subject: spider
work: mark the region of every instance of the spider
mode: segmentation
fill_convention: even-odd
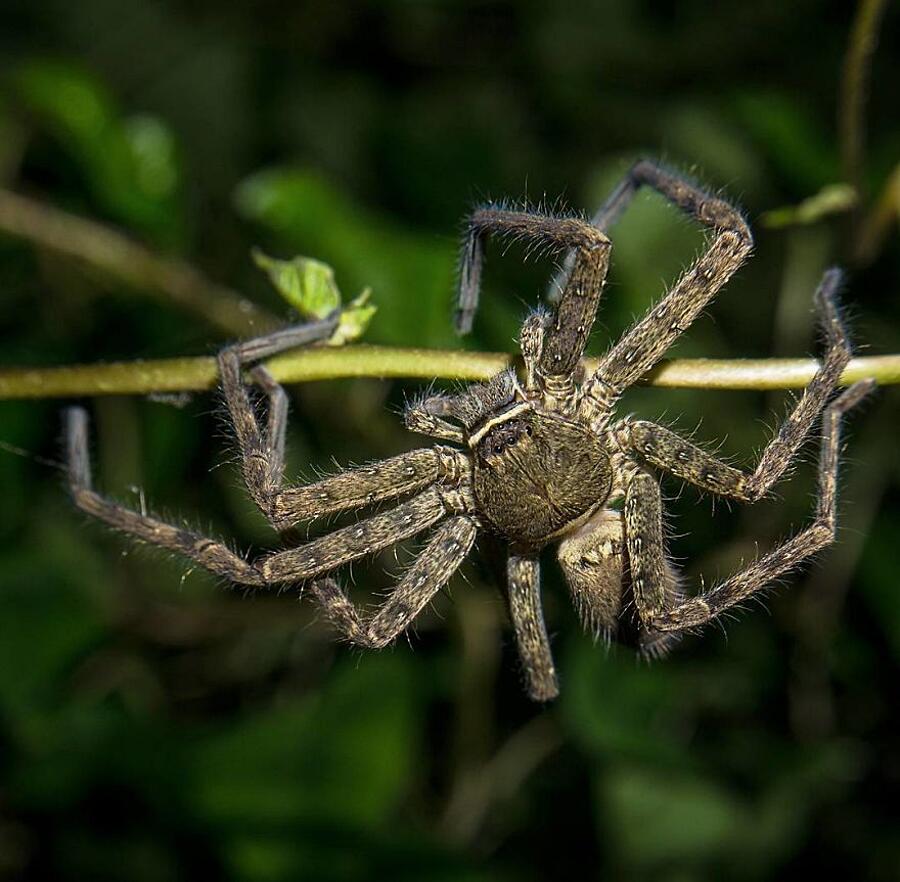
[[[827,344],[822,364],[750,472],[734,468],[662,425],[614,414],[618,397],[651,369],[708,305],[751,254],[753,236],[735,207],[649,160],[632,166],[592,221],[488,205],[472,212],[464,239],[456,325],[462,333],[470,329],[477,304],[485,243],[490,236],[510,237],[569,254],[564,286],[554,311],[532,313],[521,329],[522,378],[510,369],[454,395],[428,395],[406,407],[407,428],[445,442],[340,473],[303,487],[283,484],[287,395],[262,365],[250,372],[269,404],[261,421],[242,377],[242,366],[281,350],[324,338],[335,327],[333,318],[225,348],[218,357],[222,390],[241,452],[243,477],[251,496],[275,528],[282,532],[303,521],[406,497],[394,507],[300,545],[247,560],[222,543],[113,502],[92,489],[86,412],[79,407],[67,410],[68,479],[76,506],[116,529],[188,557],[216,575],[248,587],[306,584],[346,639],[364,647],[383,648],[404,631],[452,577],[483,530],[508,543],[508,604],[529,696],[539,702],[555,698],[559,688],[540,602],[539,552],[557,542],[559,563],[585,626],[598,635],[630,641],[646,655],[660,655],[679,634],[709,623],[834,541],[840,417],[872,389],[873,381],[860,381],[831,401],[851,351],[834,299],[842,274],[833,268],[824,277],[814,297]],[[809,526],[713,587],[692,596],[683,595],[665,549],[660,474],[668,474],[712,494],[750,504],[762,498],[785,471],[821,414],[822,424],[815,517]],[[648,186],[711,232],[704,251],[663,297],[607,351],[592,374],[586,376],[581,362],[609,266],[611,242],[606,233],[642,186]],[[341,566],[432,529],[425,546],[374,615],[360,615],[331,573]]]

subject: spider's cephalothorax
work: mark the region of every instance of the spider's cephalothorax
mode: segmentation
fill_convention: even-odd
[[[489,420],[467,440],[473,452],[475,499],[485,523],[506,540],[525,546],[538,548],[587,517],[608,498],[612,480],[612,470],[608,448],[586,425],[539,409],[533,403],[523,401],[512,405],[507,411]]]
[[[618,397],[657,363],[749,256],[753,239],[742,217],[731,205],[647,160],[635,164],[592,221],[488,206],[471,214],[464,244],[457,328],[467,332],[477,305],[484,241],[493,234],[568,253],[560,298],[553,314],[532,314],[521,329],[522,378],[508,370],[459,394],[424,397],[406,410],[409,429],[447,442],[335,475],[308,486],[284,486],[283,473],[287,401],[284,391],[261,365],[250,374],[269,399],[266,422],[261,424],[242,379],[242,365],[281,350],[327,337],[335,329],[333,318],[225,349],[219,356],[221,383],[241,451],[244,477],[253,499],[279,531],[313,518],[403,498],[395,507],[301,545],[247,561],[223,544],[115,503],[91,489],[86,413],[78,407],[68,410],[69,479],[75,502],[85,511],[138,538],[181,553],[234,583],[262,587],[306,582],[346,638],[366,647],[383,647],[405,630],[460,566],[481,530],[508,542],[507,586],[510,612],[530,696],[545,701],[557,695],[557,681],[540,603],[538,554],[545,545],[558,541],[558,560],[584,624],[595,633],[635,643],[646,654],[659,654],[678,633],[703,625],[777,579],[834,540],[837,468],[841,416],[870,390],[872,381],[859,382],[831,401],[851,350],[834,301],[841,273],[830,269],[815,295],[827,345],[823,363],[751,472],[735,469],[661,425],[613,415]],[[690,597],[682,594],[666,553],[659,475],[669,474],[713,494],[745,502],[760,500],[783,474],[820,415],[822,419],[818,498],[814,519],[805,529],[710,589]],[[582,359],[607,274],[611,245],[606,233],[642,184],[652,188],[712,232],[704,252],[663,297],[602,356],[594,372],[583,377]],[[373,617],[362,617],[330,574],[347,563],[432,529],[430,540]]]

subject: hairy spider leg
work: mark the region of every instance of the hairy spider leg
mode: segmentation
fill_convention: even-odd
[[[230,581],[246,585],[260,586],[265,584],[265,578],[259,570],[223,543],[131,509],[105,497],[93,489],[89,454],[88,423],[87,411],[80,407],[66,408],[64,417],[69,488],[73,499],[79,509],[116,529],[144,541],[178,553],[195,561],[211,572]]]
[[[258,586],[300,582],[309,580],[332,571],[359,558],[378,551],[418,534],[450,515],[458,515],[473,508],[468,491],[435,484],[395,508],[293,548],[263,555],[250,563],[222,542],[133,510],[101,495],[93,490],[88,449],[88,421],[84,408],[74,407],[66,410],[68,478],[73,499],[80,509],[120,531],[188,557],[212,572],[239,584]]]
[[[249,493],[261,510],[278,530],[284,530],[302,521],[345,510],[358,508],[420,490],[441,480],[457,484],[467,472],[468,460],[457,451],[441,446],[413,451],[376,463],[345,471],[312,484],[283,487],[284,443],[287,418],[287,395],[262,365],[250,372],[268,397],[268,424],[265,432],[261,429],[241,373],[241,351],[239,346],[224,349],[219,356],[219,370],[223,392],[241,453],[243,474]]]
[[[404,413],[405,424],[408,430],[420,434],[461,444],[465,443],[465,433],[462,428],[449,422],[445,417],[454,417],[453,402],[452,397],[447,395],[432,395],[407,406]]]
[[[456,487],[469,481],[470,461],[459,451],[443,446],[412,451],[390,459],[345,471],[308,485],[282,487],[287,396],[262,365],[250,372],[269,399],[267,432],[262,432],[241,375],[241,364],[247,360],[262,357],[297,345],[302,327],[225,349],[219,356],[221,382],[241,450],[245,481],[252,496],[277,529],[284,530],[300,521],[364,506],[430,488],[397,508],[298,547],[266,557],[258,565],[266,579],[273,581],[307,579],[334,569],[354,559],[415,535],[443,518],[447,504],[453,512],[473,507]],[[440,528],[370,623],[364,624],[334,579],[313,582],[311,588],[330,616],[353,640],[382,647],[404,629],[437,590],[444,585],[468,553],[475,536],[473,519],[455,516]],[[461,442],[462,431],[437,418],[428,424],[429,434]],[[420,418],[428,415],[424,408],[416,408]]]
[[[540,571],[538,556],[511,552],[508,558],[507,570],[509,610],[515,632],[518,651],[526,680],[526,690],[533,701],[548,702],[558,696],[559,689],[540,598]]]
[[[430,540],[375,614],[367,621],[359,614],[337,582],[330,577],[312,582],[311,588],[331,621],[348,641],[364,647],[377,649],[386,646],[408,627],[421,611],[446,584],[465,559],[473,545],[477,534],[477,526],[473,519],[462,515],[447,520],[436,529]]]
[[[762,498],[786,470],[836,388],[852,353],[847,333],[841,321],[835,295],[843,277],[839,270],[833,269],[826,272],[815,294],[815,300],[827,341],[827,349],[823,362],[776,433],[763,450],[753,471],[748,473],[730,466],[663,427],[647,421],[623,421],[616,429],[617,436],[624,448],[645,462],[712,493],[745,502],[754,502]]]
[[[465,492],[435,484],[397,507],[294,548],[262,555],[253,561],[247,561],[222,542],[133,510],[101,495],[93,489],[88,451],[88,423],[86,411],[78,406],[66,410],[66,429],[69,484],[75,504],[83,511],[105,522],[115,529],[188,557],[215,574],[242,585],[267,586],[307,581],[422,532],[447,517],[469,509],[471,504]]]
[[[88,418],[82,407],[67,410],[67,450],[70,488],[77,506],[117,529],[189,557],[218,575],[240,584],[259,585],[304,581],[423,531],[441,519],[471,505],[456,485],[465,482],[469,462],[462,454],[447,447],[414,451],[389,460],[346,472],[304,487],[282,489],[287,396],[262,365],[251,373],[268,397],[267,429],[263,432],[241,376],[241,362],[322,338],[333,330],[333,320],[282,331],[225,349],[218,357],[222,386],[241,450],[245,481],[254,500],[277,527],[291,526],[297,521],[423,490],[421,494],[392,510],[294,548],[269,554],[249,563],[221,542],[132,510],[97,493],[92,486],[88,447]]]
[[[486,206],[474,211],[469,219],[462,259],[456,325],[459,332],[464,333],[470,330],[478,299],[485,238],[494,235],[520,240],[532,246],[550,248],[554,250],[571,249],[575,252],[575,262],[553,319],[547,323],[545,338],[540,349],[540,371],[547,377],[569,377],[577,369],[592,327],[608,269],[611,243],[605,234],[584,220],[574,217],[556,217],[524,211],[512,211]]]
[[[874,380],[863,380],[853,385],[838,397],[824,412],[819,465],[819,486],[815,517],[811,525],[708,591],[667,606],[665,593],[662,587],[662,566],[665,558],[660,487],[656,479],[646,471],[641,471],[628,487],[624,509],[627,541],[635,599],[642,622],[651,631],[676,632],[701,626],[765,587],[834,541],[836,528],[836,496],[841,417],[876,387]]]
[[[689,327],[749,256],[753,246],[752,235],[744,219],[732,205],[707,193],[695,185],[649,161],[640,161],[635,164],[595,218],[604,230],[619,217],[641,185],[650,186],[683,212],[715,233],[706,249],[660,301],[655,305],[613,345],[601,359],[598,368],[585,383],[582,410],[585,416],[602,421],[623,391],[642,377]]]

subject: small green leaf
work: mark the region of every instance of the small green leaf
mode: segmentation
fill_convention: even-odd
[[[354,341],[362,336],[377,310],[376,306],[368,302],[372,290],[367,288],[341,312],[339,324],[332,337],[328,339],[328,344],[337,346]]]
[[[270,257],[258,249],[254,249],[252,255],[255,262],[267,275],[278,292],[304,319],[317,320],[326,318],[336,310],[341,309],[338,327],[328,341],[328,345],[338,346],[358,339],[365,331],[377,309],[375,305],[368,302],[371,294],[371,289],[367,288],[346,307],[342,309],[342,298],[331,266],[315,259],[299,256],[286,261]]]
[[[286,261],[270,257],[258,249],[253,249],[252,256],[257,266],[267,273],[271,282],[279,293],[303,318],[314,319],[323,319],[341,306],[341,295],[335,281],[333,269],[326,264],[311,258],[297,257]]]
[[[783,206],[764,213],[761,218],[761,223],[768,228],[778,228],[797,225],[808,225],[813,224],[828,216],[849,211],[858,204],[858,195],[854,187],[848,184],[838,183],[823,187],[819,192],[795,205]]]
[[[9,81],[14,105],[26,114],[30,126],[49,133],[61,148],[77,165],[92,196],[113,218],[153,237],[155,241],[170,247],[181,242],[183,237],[183,207],[181,201],[181,166],[177,141],[173,132],[163,119],[146,114],[125,117],[110,89],[102,81],[77,64],[47,60],[34,60],[14,69]]]

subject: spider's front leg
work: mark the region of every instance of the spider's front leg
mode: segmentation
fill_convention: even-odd
[[[220,541],[168,523],[148,514],[132,510],[101,495],[93,489],[88,455],[87,414],[82,408],[69,408],[66,418],[67,453],[69,482],[73,498],[80,509],[119,530],[146,542],[178,553],[195,561],[213,573],[238,584],[262,586],[303,582],[320,577],[346,564],[423,532],[448,516],[465,515],[474,523],[474,508],[468,475],[461,472],[455,481],[434,482],[422,492],[394,508],[296,547],[264,555],[252,562],[247,561]],[[344,473],[320,483],[319,487],[344,489],[348,481],[362,486],[346,492],[334,505],[342,507],[349,496],[372,488],[386,498],[395,492],[393,488],[382,492],[384,476],[412,468],[408,455],[358,470],[354,479],[353,473]],[[437,471],[440,453],[431,450],[412,452],[430,454],[432,471]],[[469,461],[460,454],[457,463],[465,469]]]
[[[713,231],[714,237],[703,253],[662,299],[640,320],[601,358],[599,367],[584,385],[585,397],[583,408],[585,415],[604,418],[615,401],[627,387],[635,383],[659,361],[680,335],[684,333],[749,256],[753,243],[750,230],[738,211],[726,201],[711,195],[692,183],[652,162],[642,160],[635,164],[594,219],[594,223],[605,231],[627,206],[640,186],[650,186],[682,211]]]
[[[646,471],[640,471],[631,482],[626,492],[625,511],[626,534],[635,599],[642,622],[652,632],[671,632],[694,628],[704,624],[768,585],[834,541],[836,525],[836,495],[841,418],[875,387],[874,380],[864,380],[853,385],[839,396],[824,412],[819,465],[819,487],[815,518],[810,526],[708,591],[671,605],[667,603],[663,573],[665,559],[660,488],[655,478]]]
[[[539,350],[539,372],[553,384],[570,380],[581,360],[594,320],[608,270],[611,244],[606,235],[582,219],[573,217],[556,217],[524,211],[511,211],[487,205],[470,215],[463,253],[456,323],[459,333],[470,331],[479,295],[485,238],[492,235],[521,240],[529,245],[557,250],[573,249],[574,264],[553,318],[546,324]],[[558,390],[559,398],[565,397],[565,390]]]
[[[298,334],[309,327],[300,326],[222,350],[218,358],[221,385],[240,449],[243,476],[251,496],[276,529],[285,530],[305,520],[362,507],[420,490],[438,481],[458,482],[468,464],[458,451],[442,446],[412,451],[377,463],[343,471],[315,483],[299,486],[283,486],[284,450],[287,415],[287,395],[262,365],[255,368],[249,374],[264,391],[268,400],[267,427],[262,429],[242,375],[242,367],[247,357],[258,358],[297,344]],[[319,335],[329,326],[325,323],[317,323]]]
[[[243,585],[261,586],[266,583],[265,577],[256,567],[221,542],[169,523],[147,514],[135,511],[100,494],[93,487],[89,454],[87,411],[79,407],[70,407],[65,414],[66,454],[70,492],[75,503],[83,512],[104,522],[114,529],[131,535],[143,541],[175,552],[195,561],[215,575]]]

